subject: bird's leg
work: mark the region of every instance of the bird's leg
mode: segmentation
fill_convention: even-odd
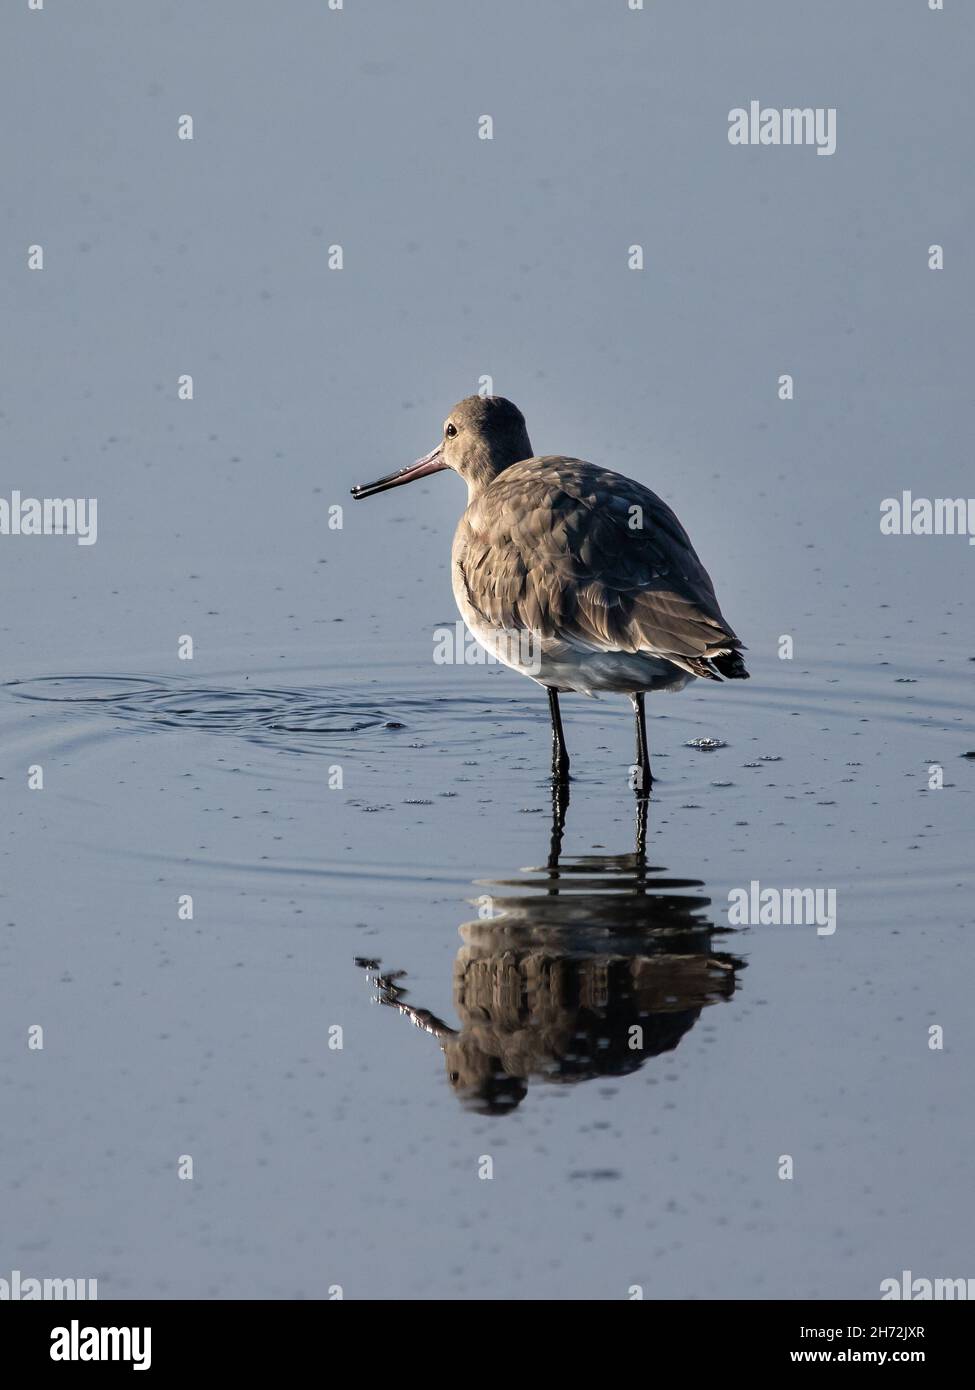
[[[554,782],[563,784],[569,781],[569,758],[566,746],[561,719],[557,692],[553,688],[548,688],[549,702],[553,737],[552,760],[552,773]]]
[[[634,787],[638,796],[648,796],[653,782],[650,765],[650,758],[647,738],[645,714],[645,699],[644,692],[635,692],[631,697],[636,719],[636,750],[637,754]]]
[[[560,883],[559,869],[566,816],[570,795],[569,782],[552,781],[552,822],[549,857],[547,865],[550,885],[549,894],[553,896],[558,895]]]
[[[636,804],[636,830],[635,853],[635,875],[643,888],[647,873],[646,856],[646,844],[649,802],[649,797],[638,797]]]

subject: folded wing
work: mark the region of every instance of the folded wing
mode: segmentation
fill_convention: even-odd
[[[712,679],[748,677],[739,652],[743,646],[722,615],[708,575],[675,514],[658,496],[638,483],[575,459],[541,458],[518,463],[500,475],[464,514],[453,550],[471,606],[491,625],[532,631],[542,642],[557,641],[589,650],[643,653],[663,658],[694,675]]]

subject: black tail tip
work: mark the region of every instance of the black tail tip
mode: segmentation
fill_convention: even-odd
[[[743,659],[737,650],[711,658],[711,663],[720,674],[727,679],[749,679],[750,675],[745,666]]]

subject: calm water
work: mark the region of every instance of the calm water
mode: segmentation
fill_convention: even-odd
[[[767,6],[662,6],[605,20],[588,4],[507,8],[462,69],[449,61],[471,16],[463,5],[347,7],[340,21],[308,3],[283,24],[274,8],[179,4],[135,24],[129,5],[4,16],[4,98],[31,112],[32,147],[8,149],[2,222],[10,246],[47,243],[43,277],[4,261],[2,288],[17,338],[0,399],[7,493],[99,497],[99,541],[0,536],[0,990],[3,1025],[0,1274],[98,1278],[100,1296],[403,1297],[664,1297],[876,1297],[885,1276],[971,1276],[971,1113],[975,632],[971,549],[961,537],[881,537],[878,504],[890,495],[964,496],[971,490],[967,332],[973,277],[960,252],[973,213],[949,171],[964,166],[965,18],[825,4],[828,20],[769,28]],[[588,456],[654,486],[685,522],[748,649],[752,680],[649,701],[656,790],[643,827],[626,780],[633,734],[625,700],[562,701],[575,778],[568,806],[551,804],[544,692],[498,667],[435,665],[433,630],[455,622],[446,564],[463,488],[450,476],[353,506],[346,490],[430,449],[447,408],[486,373],[524,409],[536,450]],[[731,150],[725,113],[750,97],[838,106],[838,152]],[[751,884],[836,891],[837,926],[730,926],[728,892]],[[538,94],[537,63],[562,42],[553,93]],[[496,141],[476,149],[475,115],[496,109]],[[624,264],[634,239],[650,248],[640,285]],[[905,62],[922,121],[900,119]],[[932,239],[954,248],[940,277],[925,264]],[[172,135],[181,111],[198,118],[191,147]],[[334,240],[347,248],[341,276],[323,268]],[[194,402],[176,402],[175,379],[195,373]],[[796,374],[796,401],[775,397],[781,371]]]
[[[974,731],[961,657],[916,661],[907,685],[877,655],[796,670],[757,655],[750,685],[663,698],[653,725],[659,781],[643,833],[625,779],[631,728],[621,702],[567,701],[578,774],[568,807],[551,806],[544,701],[507,674],[416,666],[357,683],[355,666],[332,665],[328,686],[271,672],[246,676],[36,678],[3,689],[7,829],[3,961],[9,1037],[46,1021],[44,1053],[15,1050],[7,1082],[7,1168],[20,1268],[94,1271],[107,1294],[317,1296],[339,1282],[349,1296],[622,1296],[636,1282],[651,1296],[873,1294],[887,1269],[963,1266],[968,1239],[956,1216],[967,1204],[965,1075],[971,1034],[969,863]],[[750,882],[837,889],[837,932],[820,937],[813,926],[728,928],[727,889]],[[44,792],[22,790],[27,760],[45,766]],[[947,788],[926,791],[929,760],[943,760]],[[177,1155],[194,1156],[193,1184],[174,1178]],[[946,1027],[945,1051],[927,1049],[931,1022]],[[794,1156],[796,1179],[777,1179],[779,1155]],[[727,745],[707,753],[684,743],[712,735]],[[181,893],[194,897],[193,921],[176,918]]]

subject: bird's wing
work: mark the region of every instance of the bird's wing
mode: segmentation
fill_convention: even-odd
[[[588,650],[638,652],[662,657],[695,674],[717,678],[709,659],[734,653],[743,646],[722,616],[711,581],[675,514],[660,498],[640,484],[578,460],[543,458],[510,467],[469,507],[460,524],[454,551],[470,604],[490,625],[533,631],[543,642],[550,639]]]

